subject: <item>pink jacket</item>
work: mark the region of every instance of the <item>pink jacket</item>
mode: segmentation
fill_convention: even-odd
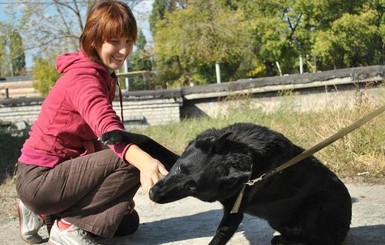
[[[62,74],[43,102],[40,112],[37,119],[32,126],[29,137],[24,143],[19,161],[26,164],[31,164],[46,167],[52,167],[66,160],[97,151],[102,149],[102,144],[96,139],[106,132],[115,129],[124,130],[124,126],[117,115],[112,106],[112,102],[115,96],[115,92],[117,81],[117,77],[109,72],[106,68],[92,61],[85,57],[83,52],[77,52],[75,53],[69,53],[59,56],[56,61],[56,65],[59,73]],[[121,158],[124,153],[128,145],[118,145],[111,147],[117,154]]]

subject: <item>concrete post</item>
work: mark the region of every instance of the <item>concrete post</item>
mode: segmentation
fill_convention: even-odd
[[[220,82],[221,84],[221,80],[220,67],[220,63],[218,62],[217,61],[215,65],[216,69],[216,75],[218,85]]]

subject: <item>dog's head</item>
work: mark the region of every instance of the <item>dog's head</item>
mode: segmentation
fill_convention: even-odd
[[[166,203],[178,200],[188,196],[192,196],[204,201],[211,202],[228,198],[237,194],[244,184],[249,178],[252,170],[251,157],[247,152],[244,145],[230,139],[232,132],[219,135],[202,134],[190,143],[167,175],[154,186],[150,191],[150,198],[157,203]]]

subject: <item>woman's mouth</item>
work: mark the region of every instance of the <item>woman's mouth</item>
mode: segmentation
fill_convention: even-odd
[[[124,57],[118,57],[112,56],[113,60],[114,60],[120,63],[123,62],[124,62],[125,58],[124,60]]]

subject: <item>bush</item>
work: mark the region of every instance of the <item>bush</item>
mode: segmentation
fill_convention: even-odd
[[[23,144],[27,136],[12,136],[11,133],[0,131],[0,150],[1,148],[0,155],[0,185],[8,178],[13,175],[13,174],[17,160],[20,155],[20,151]]]
[[[54,59],[46,59],[36,58],[34,61],[34,66],[32,71],[33,79],[33,87],[39,91],[42,96],[46,96],[59,77],[59,75],[53,62]]]

